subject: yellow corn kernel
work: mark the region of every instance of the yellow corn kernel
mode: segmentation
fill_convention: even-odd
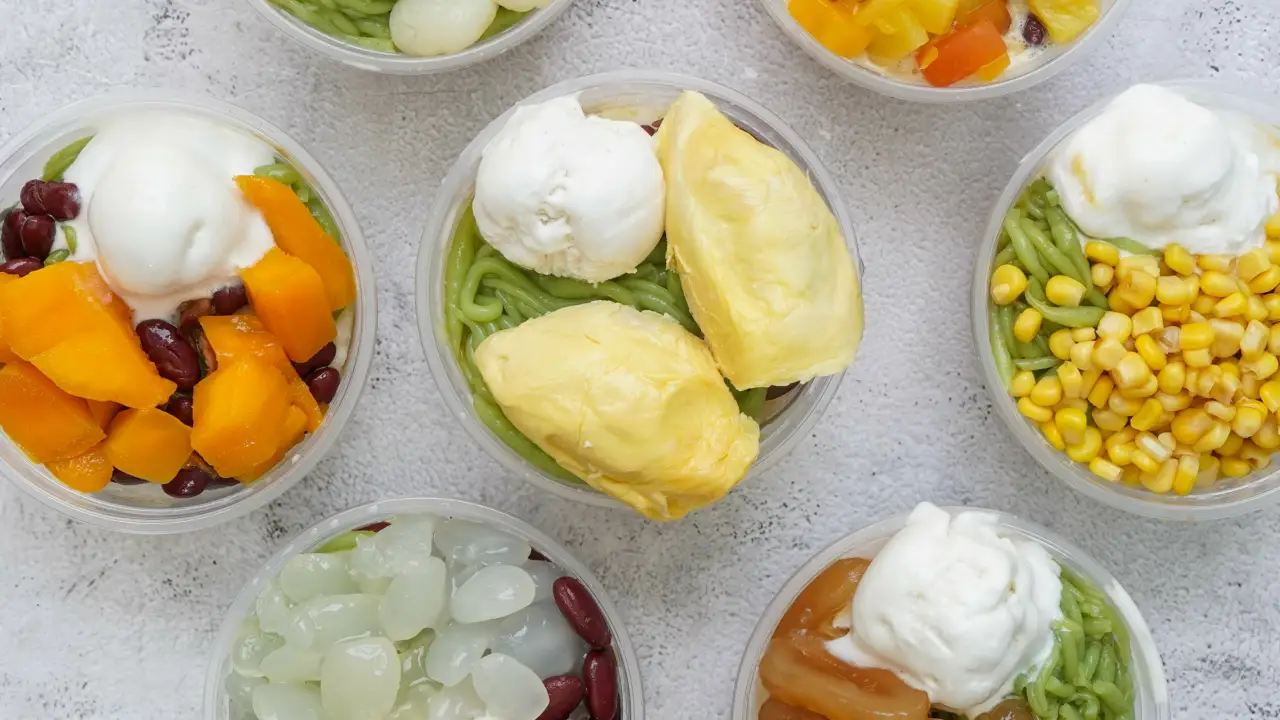
[[[1093,284],[1100,290],[1105,291],[1110,288],[1114,280],[1114,269],[1112,266],[1100,263],[1096,263],[1091,266],[1090,274]]]
[[[1110,482],[1114,483],[1119,482],[1123,474],[1122,468],[1101,457],[1096,457],[1089,462],[1089,469],[1096,475]]]
[[[1062,392],[1064,398],[1070,399],[1082,397],[1083,376],[1079,369],[1070,361],[1059,366],[1056,372]]]
[[[1225,404],[1233,403],[1238,399],[1237,397],[1242,386],[1242,382],[1235,376],[1224,373],[1212,390],[1211,395],[1214,399]]]
[[[1013,333],[1016,339],[1024,343],[1031,343],[1038,334],[1043,320],[1042,314],[1034,308],[1027,308],[1018,315],[1013,326]]]
[[[1183,351],[1207,349],[1212,345],[1215,333],[1213,326],[1206,322],[1196,322],[1182,325],[1179,332],[1179,349]]]
[[[1215,420],[1208,415],[1206,411],[1200,408],[1189,408],[1176,413],[1171,425],[1171,431],[1178,442],[1190,445],[1194,445],[1213,427]]]
[[[1280,448],[1280,426],[1274,414],[1269,414],[1263,424],[1250,440],[1263,450],[1274,451]]]
[[[1081,382],[1080,397],[1087,399],[1098,381],[1103,375],[1103,371],[1096,369],[1089,369],[1079,368],[1082,370],[1081,375]]]
[[[1094,424],[1102,430],[1111,433],[1116,433],[1124,429],[1128,422],[1128,418],[1124,416],[1105,409],[1094,410],[1092,417]]]
[[[1220,460],[1220,475],[1232,478],[1241,478],[1246,476],[1252,472],[1252,467],[1248,461],[1235,457],[1225,457]]]
[[[1131,319],[1131,332],[1133,336],[1145,335],[1145,334],[1163,330],[1164,326],[1164,316],[1161,308],[1152,307],[1148,307],[1134,314]]]
[[[1243,324],[1232,320],[1215,318],[1207,322],[1214,331],[1214,339],[1210,347],[1210,351],[1215,357],[1222,358],[1230,357],[1239,351],[1245,328]]]
[[[1104,338],[1094,343],[1092,351],[1092,362],[1094,367],[1109,371],[1114,370],[1124,359],[1128,353],[1123,344],[1113,339]]]
[[[1095,262],[1102,263],[1108,266],[1114,267],[1119,264],[1121,259],[1119,251],[1116,247],[1108,243],[1097,241],[1088,241],[1084,247],[1084,253],[1087,258]]]
[[[1248,308],[1248,302],[1246,296],[1239,292],[1234,292],[1221,300],[1214,306],[1214,315],[1220,318],[1241,316]]]
[[[1038,423],[1046,422],[1052,419],[1054,415],[1053,411],[1048,407],[1044,407],[1034,403],[1029,397],[1025,397],[1018,400],[1017,407],[1022,414],[1031,420]]]
[[[1184,387],[1185,390],[1194,395],[1198,386],[1199,376],[1201,368],[1195,368],[1188,366],[1185,374]]]
[[[1270,327],[1267,346],[1267,351],[1280,356],[1280,323],[1277,324]]]
[[[1082,370],[1093,370],[1095,365],[1093,359],[1093,344],[1088,342],[1080,342],[1073,345],[1069,353],[1070,361]]]
[[[1182,392],[1175,394],[1168,394],[1158,391],[1154,397],[1160,403],[1166,412],[1174,413],[1190,407],[1192,403],[1192,398],[1188,393]]]
[[[1178,325],[1189,321],[1191,309],[1190,303],[1179,305],[1165,304],[1161,303],[1158,307],[1159,314],[1162,324],[1173,325]]]
[[[1263,302],[1267,309],[1268,313],[1267,319],[1272,322],[1280,322],[1280,294],[1272,293],[1266,295],[1262,298]]]
[[[1129,314],[1136,312],[1139,308],[1132,307],[1126,300],[1122,298],[1117,287],[1113,287],[1107,296],[1108,304],[1108,308],[1113,311]]]
[[[1206,270],[1200,277],[1200,287],[1203,294],[1217,298],[1224,298],[1238,291],[1238,286],[1232,277],[1220,271]]]
[[[1050,408],[1062,400],[1063,395],[1061,383],[1055,375],[1047,375],[1039,380],[1033,388],[1028,397],[1032,402],[1043,407]]]
[[[1132,441],[1106,444],[1106,450],[1108,458],[1112,463],[1122,467],[1133,464],[1134,455],[1137,450],[1136,446]]]
[[[1071,332],[1072,339],[1077,343],[1088,342],[1094,342],[1097,338],[1095,328],[1090,327],[1074,328]]]
[[[1252,321],[1262,321],[1268,318],[1269,312],[1261,296],[1256,294],[1248,295],[1248,308],[1245,314],[1246,319]]]
[[[1113,339],[1123,343],[1132,335],[1132,319],[1127,315],[1115,312],[1106,312],[1099,322],[1096,332],[1098,337]]]
[[[1156,462],[1161,462],[1172,456],[1172,452],[1176,444],[1171,436],[1169,444],[1161,442],[1159,438],[1149,432],[1139,432],[1135,439],[1135,444],[1139,450]]]
[[[1219,449],[1227,441],[1231,434],[1230,426],[1226,423],[1221,421],[1213,420],[1210,429],[1202,435],[1200,439],[1193,444],[1193,450],[1197,452],[1210,452]]]
[[[1266,407],[1257,401],[1243,401],[1235,406],[1235,416],[1231,423],[1232,431],[1242,438],[1250,438],[1259,430],[1267,416]]]
[[[1144,472],[1141,478],[1142,485],[1153,493],[1164,494],[1172,490],[1178,466],[1178,461],[1171,458],[1162,463],[1155,472],[1148,473]]]
[[[1051,420],[1039,424],[1039,428],[1046,439],[1052,447],[1059,451],[1065,450],[1066,445],[1055,423]]]
[[[1197,264],[1202,270],[1224,273],[1231,271],[1232,262],[1234,258],[1229,255],[1213,255],[1205,254],[1196,256]]]
[[[1260,399],[1260,389],[1262,382],[1258,377],[1251,372],[1243,372],[1240,378],[1241,387],[1240,391],[1244,398],[1255,400]]]
[[[1255,248],[1238,257],[1236,263],[1236,275],[1242,280],[1249,281],[1272,266],[1266,248]]]
[[[1195,385],[1191,390],[1194,394],[1203,397],[1209,397],[1212,393],[1214,389],[1225,374],[1221,367],[1213,365],[1201,370],[1197,377]]]
[[[1158,382],[1154,374],[1149,373],[1144,383],[1136,387],[1128,388],[1123,388],[1118,391],[1123,397],[1130,398],[1149,398],[1154,396],[1158,391]]]
[[[1055,275],[1049,279],[1045,286],[1045,295],[1050,302],[1061,307],[1078,307],[1085,293],[1085,286],[1073,278],[1063,275]]]
[[[1239,364],[1242,370],[1251,372],[1261,380],[1265,380],[1275,374],[1280,367],[1280,363],[1275,355],[1265,352],[1250,359],[1242,360]]]
[[[1077,409],[1083,412],[1087,412],[1089,408],[1087,401],[1083,398],[1065,398],[1053,407],[1055,412],[1062,409],[1067,408]]]
[[[1257,320],[1251,320],[1246,327],[1239,343],[1239,350],[1243,357],[1247,359],[1258,355],[1266,351],[1271,337],[1271,330],[1268,326]]]
[[[1236,363],[1227,360],[1216,364],[1219,367],[1224,375],[1230,374],[1239,379],[1242,375],[1240,368]]]
[[[993,302],[1001,306],[1007,305],[1018,299],[1027,288],[1027,277],[1020,268],[1010,264],[1004,264],[996,268],[992,274],[990,291]]]
[[[1157,283],[1156,276],[1144,272],[1136,271],[1122,276],[1114,291],[1126,305],[1136,311],[1147,307],[1154,301]]]
[[[1182,353],[1183,359],[1188,368],[1205,368],[1211,365],[1213,360],[1212,352],[1207,348],[1195,350],[1187,350]]]
[[[1132,352],[1127,352],[1111,371],[1117,387],[1122,389],[1142,386],[1152,374],[1151,370],[1139,354]],[[1095,363],[1098,353],[1095,348]],[[1108,342],[1108,339],[1099,342]],[[1097,363],[1102,367],[1102,363]]]
[[[1135,341],[1135,349],[1152,371],[1162,371],[1167,363],[1166,355],[1156,342],[1148,335],[1139,335]]]
[[[1255,470],[1264,468],[1270,465],[1271,461],[1271,453],[1264,450],[1252,442],[1246,441],[1235,455],[1241,459],[1248,461]]]
[[[1230,432],[1226,441],[1217,449],[1217,454],[1223,457],[1232,456],[1236,454],[1240,449],[1245,441],[1241,436]]]
[[[1268,410],[1273,413],[1280,411],[1280,381],[1273,380],[1265,383],[1261,386],[1259,396],[1261,401]]]
[[[1030,393],[1036,382],[1035,374],[1028,370],[1022,370],[1016,373],[1010,384],[1009,390],[1011,395],[1016,398],[1020,398],[1027,397]]]
[[[1191,302],[1193,298],[1192,287],[1188,281],[1178,276],[1163,276],[1157,279],[1157,287],[1156,298],[1162,303],[1174,305],[1179,305]]]
[[[1066,453],[1074,462],[1087,463],[1098,457],[1102,447],[1102,439],[1100,431],[1094,427],[1086,427],[1081,442],[1074,444],[1068,443]]]
[[[1122,278],[1135,273],[1147,274],[1154,278],[1160,276],[1160,258],[1143,254],[1134,254],[1121,258],[1117,265],[1117,275]]]
[[[1193,313],[1203,316],[1211,315],[1218,299],[1209,295],[1202,295],[1193,300],[1190,305]]]
[[[1210,487],[1217,481],[1220,470],[1220,460],[1216,457],[1210,454],[1202,454],[1200,457],[1200,466],[1195,483],[1196,487]]]
[[[1164,251],[1163,258],[1166,264],[1175,272],[1181,275],[1190,275],[1195,273],[1196,269],[1195,259],[1186,249],[1175,243],[1166,247]]]
[[[1212,400],[1205,403],[1203,407],[1205,412],[1214,417],[1223,421],[1230,422],[1235,418],[1236,412],[1235,406],[1221,403],[1215,400]]]
[[[1118,392],[1112,392],[1107,403],[1107,408],[1110,410],[1126,417],[1130,417],[1135,414],[1140,410],[1144,400],[1140,398],[1126,398]]]
[[[1200,454],[1189,454],[1178,458],[1172,489],[1175,494],[1184,496],[1189,494],[1194,487],[1200,468]]]
[[[1054,423],[1065,442],[1069,445],[1079,444],[1084,439],[1084,432],[1088,425],[1088,415],[1082,410],[1071,408],[1067,408],[1056,411],[1054,418]]]
[[[1250,291],[1258,295],[1265,294],[1271,292],[1278,286],[1280,286],[1280,267],[1273,265],[1255,277],[1248,281],[1248,287]]]
[[[1114,387],[1114,380],[1108,375],[1102,375],[1097,380],[1088,395],[1088,402],[1099,409],[1105,407]]]
[[[1154,459],[1138,447],[1131,454],[1131,459],[1132,465],[1136,467],[1143,473],[1154,473],[1158,471],[1160,466],[1160,462]]]
[[[1049,347],[1052,354],[1059,359],[1064,360],[1070,359],[1070,352],[1075,342],[1072,338],[1070,329],[1063,328],[1051,334],[1049,338]]]
[[[1267,224],[1267,233],[1269,237],[1266,241],[1264,245],[1268,252],[1268,256],[1272,263],[1280,264],[1280,239],[1276,238],[1280,235],[1280,227],[1273,227],[1280,218],[1280,214],[1272,217]],[[1272,233],[1273,228],[1279,232]]]
[[[1176,394],[1184,388],[1184,384],[1186,377],[1186,365],[1180,360],[1167,363],[1163,369],[1159,371],[1158,380],[1159,390],[1171,395]]]
[[[1148,431],[1154,428],[1158,419],[1163,414],[1164,409],[1159,402],[1153,398],[1146,400],[1139,411],[1130,420],[1130,425],[1137,430],[1142,431]]]

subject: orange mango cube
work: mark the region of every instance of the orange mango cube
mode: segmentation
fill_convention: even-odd
[[[162,377],[141,349],[135,336],[125,336],[114,327],[97,327],[69,336],[60,343],[30,358],[31,362],[61,388],[78,397],[99,401],[113,402],[132,408],[152,408],[165,402],[178,389],[175,383]]]
[[[50,462],[46,466],[52,474],[69,487],[80,492],[88,493],[100,491],[108,485],[115,469],[105,455],[104,443],[99,443],[87,452],[66,460]]]
[[[280,444],[275,454],[263,463],[235,477],[242,483],[247,484],[254,482],[269,471],[282,460],[292,448],[300,442],[305,436],[308,419],[302,410],[295,406],[289,408],[284,424],[280,430]]]
[[[0,427],[34,462],[47,463],[69,459],[85,453],[102,441],[105,435],[91,414],[86,402],[63,391],[31,365],[21,361],[11,361],[0,368]]]
[[[293,406],[290,400],[288,382],[279,370],[259,360],[244,359],[220,367],[195,386],[193,397],[194,428],[191,437],[192,447],[223,477],[240,477],[269,461],[279,451],[282,430]]]
[[[252,305],[264,328],[279,340],[287,355],[293,362],[306,362],[337,336],[337,328],[325,295],[325,288],[317,272],[305,262],[284,252],[279,248],[273,248],[253,266],[240,271]]]
[[[306,419],[305,432],[315,432],[320,426],[324,418],[324,412],[319,404],[315,399],[305,381],[295,374],[289,380],[289,394],[292,405],[302,411]]]
[[[237,314],[228,316],[204,316],[199,321],[206,337],[216,354],[219,366],[232,363],[242,359],[252,359],[264,362],[278,369],[288,377],[297,374],[278,339],[264,329],[261,320],[253,315]]]
[[[118,414],[110,425],[104,447],[106,457],[113,467],[136,477],[155,483],[166,483],[173,479],[183,467],[191,453],[191,429],[170,414],[156,408],[126,409]]]

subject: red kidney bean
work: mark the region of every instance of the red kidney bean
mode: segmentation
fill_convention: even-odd
[[[43,264],[42,261],[36,258],[22,257],[6,260],[0,267],[0,273],[16,275],[22,277],[42,268]]]
[[[293,363],[295,369],[299,375],[304,378],[314,371],[328,366],[332,363],[336,356],[336,346],[332,341],[326,345],[311,358],[305,362],[299,363]]]
[[[581,679],[568,675],[545,678],[544,684],[550,699],[547,709],[535,720],[566,720],[583,699],[585,692],[585,684]]]
[[[317,403],[326,404],[332,402],[338,390],[341,379],[340,372],[334,368],[323,368],[313,372],[307,376],[305,381],[313,397]]]
[[[610,650],[592,650],[586,657],[583,667],[583,675],[585,682],[586,704],[592,720],[615,720],[618,711],[617,694],[617,673],[616,662]]]
[[[1024,39],[1028,45],[1035,46],[1040,46],[1044,44],[1047,38],[1047,29],[1039,18],[1033,14],[1027,16],[1022,32]]]
[[[79,191],[75,184],[64,182],[46,182],[36,179],[27,182],[21,189],[20,199],[24,208],[30,213],[48,214],[59,220],[71,220],[78,216],[80,209]]]
[[[580,637],[595,649],[609,648],[612,638],[609,628],[601,610],[593,597],[580,581],[571,577],[562,577],[553,582],[553,598],[558,608]]]
[[[181,421],[186,425],[190,427],[194,426],[193,413],[193,400],[191,396],[179,394],[174,394],[165,406],[165,411]]]
[[[208,298],[202,298],[184,302],[178,306],[179,321],[178,326],[184,334],[189,332],[191,325],[199,326],[199,318],[214,314],[212,300]]]
[[[213,314],[220,315],[232,315],[248,304],[247,291],[243,285],[239,283],[218,289],[214,293],[211,300]]]
[[[26,214],[18,228],[18,236],[26,255],[43,260],[47,257],[53,245],[56,233],[56,224],[53,218],[47,215],[40,215]]]
[[[17,208],[11,208],[3,213],[3,221],[0,225],[0,241],[5,259],[10,260],[25,257],[26,253],[22,245],[19,233],[19,229],[27,214],[24,210]]]
[[[123,485],[135,485],[146,484],[148,481],[136,477],[117,469],[113,471],[111,482]]]
[[[188,498],[197,496],[205,490],[211,478],[207,472],[197,467],[188,466],[179,471],[173,480],[162,485],[163,492],[176,498]]]
[[[367,531],[375,533],[379,532],[387,527],[389,527],[390,523],[385,521],[380,521],[358,528],[359,531]]]
[[[164,320],[152,319],[138,324],[136,329],[142,348],[157,368],[160,375],[174,382],[180,390],[191,390],[200,379],[200,362],[191,346],[183,338],[176,327]]]

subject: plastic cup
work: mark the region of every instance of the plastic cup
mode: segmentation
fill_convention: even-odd
[[[444,261],[456,226],[471,197],[482,151],[515,111],[514,107],[492,122],[469,144],[444,179],[423,232],[416,279],[417,314],[422,343],[434,378],[449,410],[471,437],[511,473],[563,498],[598,506],[626,507],[621,503],[582,484],[569,484],[538,470],[508,447],[478,419],[473,409],[472,395],[448,345],[444,327]],[[834,214],[853,255],[861,279],[862,269],[849,210],[841,202],[835,181],[803,140],[776,115],[734,90],[703,80],[669,73],[650,71],[622,71],[578,78],[547,88],[521,101],[517,106],[544,102],[555,97],[577,94],[587,112],[644,123],[658,119],[684,89],[704,93],[736,124],[787,155],[805,170]],[[842,375],[817,378],[789,394],[785,407],[766,407],[766,421],[761,428],[759,457],[747,475],[748,480],[776,463],[806,435],[828,406],[837,391]]]
[[[344,533],[400,515],[427,514],[486,523],[522,538],[554,564],[582,582],[594,597],[605,617],[613,637],[613,646],[618,668],[618,720],[643,720],[644,706],[639,660],[616,606],[611,602],[599,580],[561,544],[522,520],[493,509],[464,501],[435,498],[405,498],[367,504],[345,511],[320,522],[296,536],[270,558],[239,593],[224,620],[213,647],[204,690],[203,720],[227,720],[229,712],[224,682],[230,671],[229,651],[243,621],[252,611],[257,598],[268,584],[276,577],[287,560],[297,554],[307,552]]]
[[[310,50],[353,67],[374,72],[399,75],[420,75],[452,71],[492,59],[529,40],[567,10],[574,0],[551,0],[546,7],[531,12],[517,24],[458,53],[431,57],[417,57],[405,54],[381,52],[349,43],[317,30],[284,11],[268,0],[245,0],[257,11],[288,38]]]
[[[814,59],[847,80],[867,89],[902,100],[927,103],[952,103],[989,99],[1020,91],[1046,81],[1095,49],[1116,29],[1131,0],[1099,0],[1101,12],[1097,22],[1071,44],[1046,48],[1019,70],[1008,72],[993,82],[964,81],[958,85],[942,88],[930,86],[921,77],[903,77],[836,55],[821,44],[792,17],[788,10],[789,0],[760,0],[767,12],[788,36]]]
[[[974,511],[995,514],[1001,536],[1039,542],[1059,564],[1090,580],[1101,589],[1118,612],[1129,633],[1131,644],[1130,670],[1136,691],[1134,720],[1166,720],[1171,717],[1167,686],[1161,661],[1153,638],[1137,606],[1115,578],[1079,547],[1048,529],[1005,513],[975,508],[947,507],[948,512]],[[734,692],[733,720],[756,720],[757,712],[767,695],[758,679],[758,669],[774,630],[788,608],[804,588],[836,560],[853,557],[872,559],[894,534],[903,528],[908,516],[902,514],[848,535],[829,546],[804,564],[790,577],[767,607],[751,636],[742,660]]]
[[[354,322],[345,363],[341,367],[343,381],[321,427],[298,445],[276,467],[251,485],[209,490],[193,498],[176,500],[152,485],[126,486],[113,483],[95,494],[82,494],[59,482],[45,467],[34,463],[6,437],[0,438],[0,474],[36,499],[70,518],[112,530],[140,534],[166,534],[198,530],[239,517],[267,504],[304,477],[333,446],[352,413],[370,371],[376,327],[376,293],[372,258],[351,208],[334,181],[315,158],[279,128],[237,107],[202,97],[169,92],[138,91],[121,93],[78,102],[50,115],[16,137],[0,151],[0,198],[4,203],[16,202],[23,182],[38,177],[48,156],[112,118],[140,111],[168,111],[210,119],[258,137],[275,147],[278,154],[288,158],[327,205],[343,236],[342,243],[355,269],[358,296],[354,308]]]
[[[1023,188],[1042,172],[1049,154],[1072,133],[1100,113],[1115,96],[1110,96],[1067,120],[1025,157],[994,207],[977,254],[972,285],[972,317],[974,338],[984,379],[996,411],[1023,446],[1049,472],[1073,488],[1112,507],[1143,516],[1177,520],[1212,520],[1240,515],[1280,501],[1280,470],[1275,467],[1238,479],[1222,479],[1210,488],[1196,488],[1189,496],[1155,494],[1143,488],[1105,481],[1051,446],[1034,425],[1017,410],[1015,400],[1005,391],[995,367],[989,339],[989,280],[1004,215],[1016,201]],[[1160,83],[1181,92],[1194,101],[1208,106],[1241,112],[1271,125],[1280,124],[1280,106],[1251,94],[1227,92],[1220,83],[1184,80]]]

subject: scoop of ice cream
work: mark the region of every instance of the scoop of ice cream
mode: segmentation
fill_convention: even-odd
[[[626,503],[653,520],[673,520],[722,498],[743,476],[757,455],[759,429],[754,420],[741,413],[704,343],[668,317],[610,302],[602,301],[564,308],[488,337],[475,351],[475,362],[494,397],[512,423],[560,464],[593,487]]]
[[[576,98],[569,96],[519,108],[486,147],[477,174],[474,212],[481,232],[486,241],[512,262],[540,273],[600,282],[634,271],[662,238],[665,184],[651,138],[638,124],[586,115]]]
[[[690,307],[724,376],[738,389],[785,385],[839,372],[851,364],[863,331],[863,310],[857,273],[837,221],[804,172],[790,158],[738,128],[701,94],[685,91],[669,109],[657,136],[659,157],[667,183],[666,231],[668,242],[668,265],[677,269]]]

